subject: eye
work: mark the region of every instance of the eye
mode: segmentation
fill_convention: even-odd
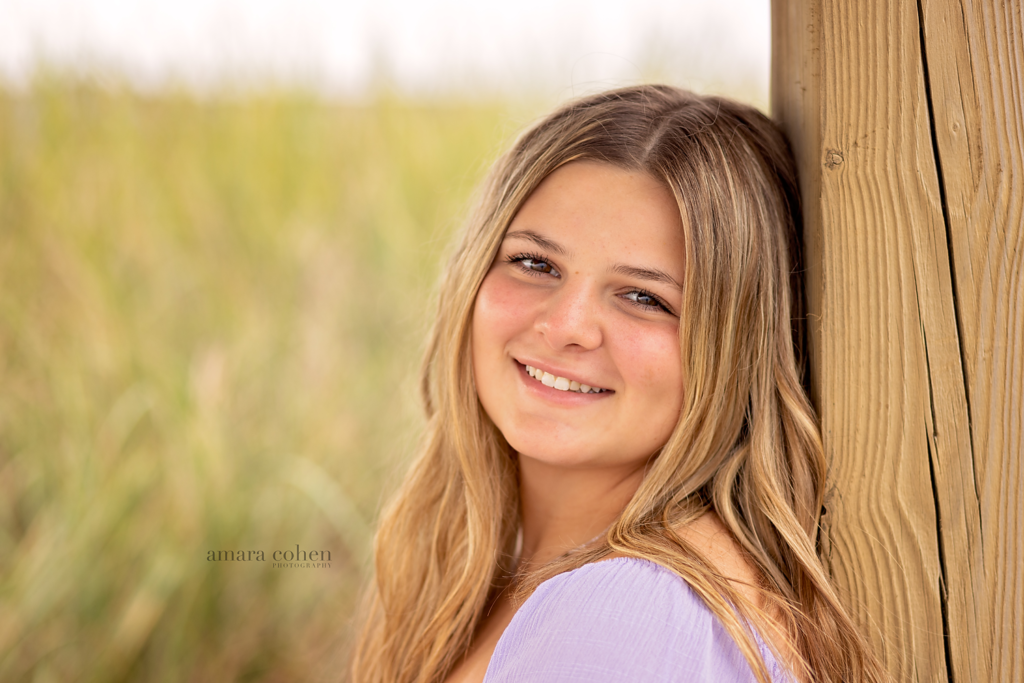
[[[656,296],[650,292],[640,289],[635,289],[621,296],[627,300],[632,302],[644,310],[660,310],[666,312],[671,313],[666,304]]]
[[[546,260],[542,257],[532,254],[524,253],[510,256],[506,260],[510,263],[515,263],[523,271],[528,274],[550,274],[559,277],[558,271]]]

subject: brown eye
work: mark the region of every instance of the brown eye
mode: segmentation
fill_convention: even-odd
[[[661,310],[670,312],[666,305],[659,299],[652,294],[643,290],[634,290],[622,296],[626,299],[634,303],[641,308],[649,310]]]
[[[521,261],[522,265],[527,268],[536,272],[549,273],[553,270],[550,264],[543,261],[528,258]]]
[[[637,292],[634,297],[630,297],[638,303],[646,305],[653,305],[657,302],[649,295]]]
[[[506,259],[509,263],[513,263],[525,273],[532,275],[551,275],[556,278],[560,276],[559,272],[548,261],[541,257],[534,255],[525,253],[511,256]]]

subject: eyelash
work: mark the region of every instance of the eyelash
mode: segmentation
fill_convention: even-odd
[[[633,288],[630,293],[634,292],[640,296],[645,296],[650,298],[656,303],[652,304],[645,304],[638,302],[630,302],[645,310],[660,310],[668,313],[672,313],[665,302],[659,297],[650,291],[640,288]]]
[[[552,270],[557,272],[557,270],[548,259],[537,254],[524,252],[515,255],[511,255],[506,258],[507,262],[516,264],[524,274],[535,276],[545,275],[550,274],[534,270],[523,265],[522,262],[528,260],[547,264]]]
[[[523,265],[522,262],[527,260],[544,263],[557,273],[557,270],[548,259],[537,254],[525,252],[507,256],[505,262],[517,265],[522,273],[532,276],[540,276],[550,274],[537,271]],[[632,288],[629,293],[634,293],[640,297],[648,297],[653,300],[655,304],[646,304],[626,299],[632,304],[643,310],[671,312],[667,304],[659,297],[652,292],[641,288]]]

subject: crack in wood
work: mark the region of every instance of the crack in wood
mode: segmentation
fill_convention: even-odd
[[[940,570],[939,583],[940,606],[942,618],[943,647],[946,661],[948,681],[954,683],[954,674],[952,664],[952,657],[949,614],[948,616],[948,605],[949,599],[946,557],[943,539],[939,501],[939,494],[935,471],[934,454],[931,443],[931,439],[926,439],[930,480],[935,507],[936,532]],[[931,383],[929,375],[929,394],[931,395]]]
[[[929,122],[929,128],[938,183],[939,196],[945,234],[951,282],[957,283],[956,257],[953,242],[952,229],[939,143],[936,128],[938,124],[935,116],[926,45],[922,0],[917,0],[919,27],[919,35],[926,104]],[[975,475],[973,483],[976,504],[978,507],[981,542],[984,543],[984,527],[982,523],[981,503],[974,449],[974,440],[970,388],[966,370],[967,366],[963,344],[964,334],[964,325],[962,319],[962,309],[955,283],[950,289],[957,334],[956,344],[959,355],[966,408],[969,445],[968,454],[971,460],[971,468]]]
[[[943,645],[948,683],[955,683],[950,634],[949,603],[947,567],[947,558],[941,522],[942,514],[938,484],[936,478],[936,454],[931,446],[937,435],[937,424],[931,366],[926,333],[920,309],[919,294],[915,292],[918,298],[918,314],[920,319],[928,386],[928,395],[931,414],[931,432],[926,437],[929,473],[934,503],[940,574],[939,599],[942,619]],[[921,0],[917,0],[919,42],[929,129],[935,166],[952,281],[956,282],[956,276],[950,228],[950,220],[936,129],[937,123],[935,117],[927,55],[924,14]],[[960,356],[968,414],[968,430],[971,424],[966,376],[962,369],[964,364],[959,303],[957,299],[956,286],[951,286],[953,308],[957,327],[957,348]],[[973,447],[969,447],[972,459],[973,470]]]

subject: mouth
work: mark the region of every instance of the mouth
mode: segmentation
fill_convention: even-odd
[[[526,374],[535,381],[545,386],[556,390],[569,393],[592,394],[613,393],[611,390],[582,383],[575,379],[559,376],[532,366],[519,363],[525,370]]]

